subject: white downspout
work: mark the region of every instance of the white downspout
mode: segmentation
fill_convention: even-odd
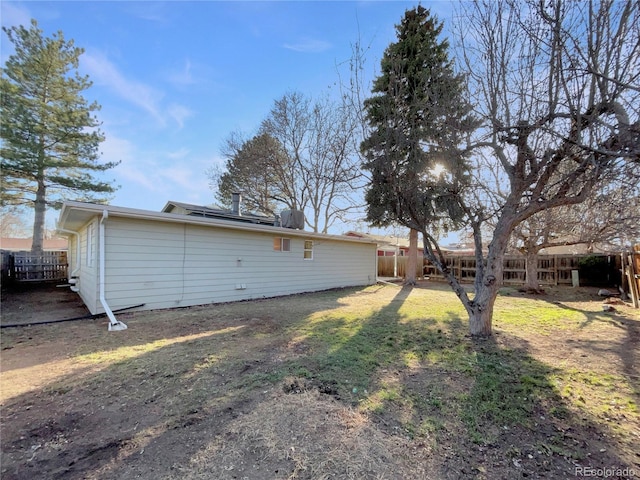
[[[70,273],[68,281],[71,286],[70,288],[73,292],[78,293],[79,289],[77,285],[77,275],[80,270],[81,266],[80,234],[78,232],[57,227],[56,230],[60,232],[74,235],[76,239],[76,262],[74,270]]]
[[[104,222],[108,217],[108,211],[105,209],[99,224],[99,293],[100,301],[110,321],[108,328],[109,331],[118,331],[127,329],[127,325],[122,322],[118,321],[106,301],[105,296],[105,233]]]

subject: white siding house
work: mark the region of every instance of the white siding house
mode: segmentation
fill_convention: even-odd
[[[228,220],[68,201],[63,206],[58,224],[59,231],[69,237],[70,251],[70,271],[76,279],[76,289],[92,314],[132,307],[146,310],[271,297],[348,286],[370,285],[376,282],[376,242],[342,236],[318,234],[272,226],[251,224]]]

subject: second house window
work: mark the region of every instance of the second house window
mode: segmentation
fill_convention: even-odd
[[[304,257],[302,257],[306,260],[312,260],[313,258],[313,241],[309,240],[305,240],[304,243]]]
[[[274,239],[273,245],[274,251],[290,252],[290,239],[288,238],[276,237]]]

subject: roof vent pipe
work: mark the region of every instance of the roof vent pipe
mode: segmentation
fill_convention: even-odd
[[[242,214],[240,205],[241,203],[241,194],[236,192],[237,193],[232,193],[232,214],[239,216],[243,215]]]

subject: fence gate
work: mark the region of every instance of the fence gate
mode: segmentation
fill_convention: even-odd
[[[38,254],[34,254],[30,252],[12,252],[2,251],[2,273],[3,281],[7,280],[15,282],[42,282],[66,280],[68,277],[67,251],[49,251]]]

